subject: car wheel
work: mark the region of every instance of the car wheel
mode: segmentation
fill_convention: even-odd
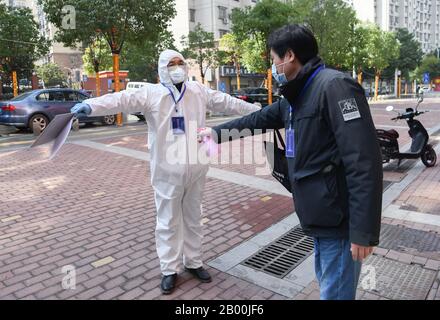
[[[35,131],[34,130],[34,126],[36,126],[40,131],[41,132],[46,128],[49,122],[48,118],[45,116],[41,114],[37,114],[33,116],[32,116],[30,120],[29,121],[29,125],[28,125],[31,132]]]
[[[115,124],[116,119],[115,115],[107,115],[103,117],[103,123],[106,125],[111,125]]]

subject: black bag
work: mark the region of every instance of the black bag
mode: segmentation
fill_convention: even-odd
[[[287,159],[285,153],[285,144],[281,134],[276,128],[274,132],[273,142],[265,141],[264,142],[266,154],[269,163],[272,169],[272,176],[277,180],[290,192],[292,192],[291,187],[288,170],[288,164]],[[278,148],[277,137],[278,139],[283,149]]]

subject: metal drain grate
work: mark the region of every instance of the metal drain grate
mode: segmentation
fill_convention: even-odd
[[[409,265],[374,255],[367,259],[363,266],[364,270],[366,266],[373,267],[375,271],[376,288],[371,290],[364,290],[383,297],[394,300],[425,300],[427,297],[436,277],[435,271],[425,269],[417,265]],[[359,289],[363,290],[364,284],[364,277],[372,275],[371,271],[361,275],[359,283]],[[366,280],[367,285],[370,286],[371,282]]]
[[[424,231],[397,225],[382,224],[381,231],[381,238],[379,246],[385,248],[392,249],[398,251],[409,253],[433,259],[440,260],[440,234],[433,232]]]
[[[414,166],[419,160],[410,159],[406,159],[401,162],[400,166],[397,166],[398,162],[398,160],[394,160],[391,162],[389,164],[386,168],[386,171],[390,172],[389,171],[401,173],[407,173],[410,169],[414,167]]]
[[[295,227],[295,228],[271,243],[241,263],[246,266],[266,273],[279,278],[283,278],[308,257],[314,251],[314,242],[312,238],[304,234],[300,227]]]

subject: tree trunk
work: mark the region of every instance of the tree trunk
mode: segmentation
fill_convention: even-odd
[[[33,72],[31,80],[32,86],[32,90],[35,90],[39,88],[39,81],[38,76],[34,73]]]
[[[119,92],[120,90],[120,86],[119,67],[119,53],[112,52],[113,61],[113,65],[114,81],[114,92]],[[122,126],[122,113],[119,112],[117,115],[117,120],[116,118],[117,126]]]
[[[100,71],[96,72],[96,78],[95,76],[96,82],[96,97],[100,96],[100,77],[99,72]]]
[[[401,96],[401,78],[399,75],[398,80],[398,84],[397,93],[397,97],[400,98]]]
[[[236,61],[236,69],[237,85],[237,90],[240,90],[241,86],[240,81],[240,65],[238,61]]]
[[[100,77],[99,73],[100,65],[99,61],[96,58],[93,63],[94,67],[95,75],[95,95],[96,97],[100,96]]]
[[[377,101],[378,99],[378,93],[379,85],[380,73],[378,72],[376,72],[375,77],[375,91],[374,100]]]
[[[17,73],[16,71],[12,71],[13,90],[13,95],[15,98],[18,94],[18,88],[17,77]]]
[[[202,83],[203,84],[205,84],[205,73],[203,72],[203,68],[202,61],[199,61],[199,66],[200,72]]]
[[[363,72],[360,70],[358,70],[358,82],[361,86],[362,85],[363,79]]]

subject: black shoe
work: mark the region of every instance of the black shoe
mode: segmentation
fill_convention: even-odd
[[[197,268],[193,269],[194,268],[189,268],[185,267],[186,270],[202,282],[207,283],[208,283],[212,281],[212,279],[208,272],[202,267]]]
[[[167,275],[163,275],[162,278],[160,288],[162,293],[166,295],[172,293],[175,287],[176,282],[177,278],[177,274],[175,273],[176,274]]]

